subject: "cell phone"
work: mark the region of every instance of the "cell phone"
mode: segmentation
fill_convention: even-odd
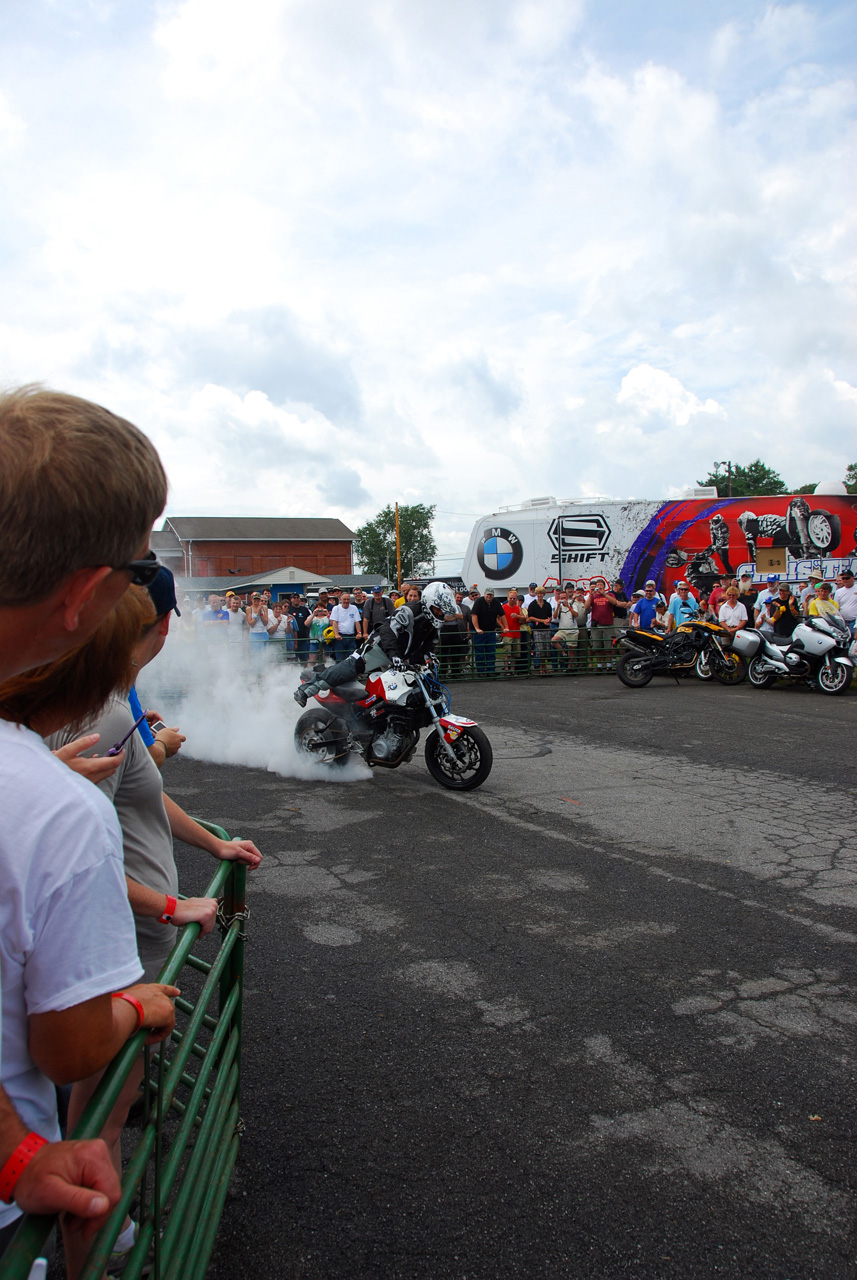
[[[149,726],[153,733],[158,731],[167,727],[163,721],[159,719],[159,720],[152,722]]]
[[[141,724],[145,718],[147,713],[144,711],[120,741],[115,744],[105,753],[109,757],[113,757],[119,754],[126,743]]]

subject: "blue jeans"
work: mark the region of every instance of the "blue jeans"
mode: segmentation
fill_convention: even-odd
[[[474,657],[477,675],[495,674],[496,636],[495,632],[480,632],[473,631],[472,636]]]
[[[344,660],[353,653],[356,647],[356,640],[355,636],[342,636],[333,643],[335,661],[338,663]]]

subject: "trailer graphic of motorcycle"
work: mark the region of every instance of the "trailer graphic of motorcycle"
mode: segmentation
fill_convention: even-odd
[[[747,499],[720,499],[707,503],[689,501],[666,503],[642,530],[625,560],[622,577],[635,589],[651,577],[665,586],[683,577],[697,591],[710,591],[724,573],[732,577],[747,559],[755,566],[760,544],[786,548],[789,560],[800,561],[830,559],[842,541],[842,516],[822,507],[811,507],[805,495],[763,499],[769,510],[760,512],[746,508]],[[707,523],[707,538],[703,541],[698,532]]]

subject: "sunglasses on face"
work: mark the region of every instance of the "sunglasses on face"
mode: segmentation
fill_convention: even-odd
[[[147,586],[153,581],[163,566],[158,560],[154,552],[150,551],[145,558],[131,561],[117,567],[121,570],[131,572],[131,585]]]

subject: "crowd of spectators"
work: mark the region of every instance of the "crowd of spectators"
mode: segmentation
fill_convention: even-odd
[[[0,568],[0,848],[0,972],[2,999],[0,1071],[0,1255],[7,1249],[22,1212],[61,1213],[67,1280],[76,1280],[89,1248],[88,1234],[102,1225],[119,1199],[119,1136],[143,1066],[132,1072],[99,1140],[61,1141],[57,1090],[71,1085],[70,1116],[79,1116],[101,1073],[129,1038],[145,1030],[147,1044],[162,1040],[174,1030],[176,987],[156,981],[180,925],[198,921],[204,933],[213,927],[216,904],[208,898],[180,899],[172,847],[174,836],[216,857],[256,866],[262,857],[252,842],[217,840],[164,794],[160,769],[185,740],[179,730],[154,721],[144,743],[133,707],[133,675],[161,651],[177,606],[171,574],[146,550],[153,523],[166,505],[166,479],[154,446],[136,427],[88,401],[35,388],[0,395],[0,520],[5,555]],[[137,1236],[137,1226],[127,1215],[106,1271],[119,1275]]]
[[[652,579],[629,596],[622,579],[592,578],[587,586],[545,587],[530,582],[528,589],[508,590],[502,600],[491,588],[455,592],[458,613],[444,620],[438,656],[445,677],[570,673],[615,667],[614,640],[624,628],[642,626],[668,635],[683,623],[695,619],[717,622],[733,634],[742,627],[755,626],[778,635],[789,635],[801,616],[840,611],[852,630],[857,612],[857,591],[851,570],[844,570],[831,584],[815,573],[794,588],[772,574],[760,590],[747,573],[738,578],[725,575],[709,594],[695,592],[686,581],[679,581],[667,600]],[[405,582],[400,590],[376,586],[367,594],[359,588],[352,593],[334,586],[307,600],[300,592],[274,603],[268,590],[241,596],[234,591],[200,598],[195,606],[186,597],[187,635],[212,637],[249,646],[267,643],[267,649],[253,652],[270,660],[319,665],[343,660],[401,604],[419,601],[420,588]]]

